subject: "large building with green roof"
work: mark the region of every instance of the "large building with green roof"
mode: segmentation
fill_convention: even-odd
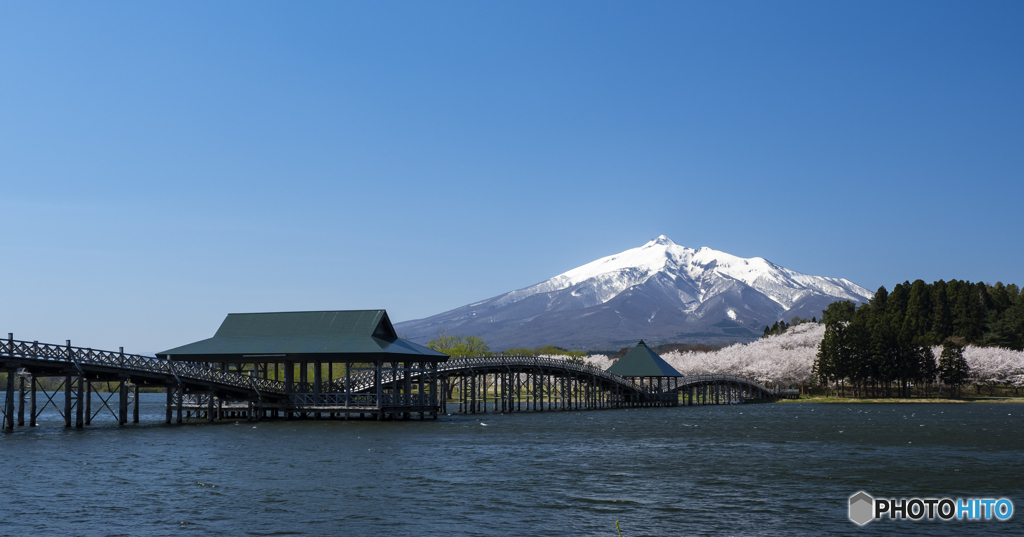
[[[283,412],[288,416],[313,417],[358,414],[382,418],[399,416],[408,418],[411,413],[436,417],[439,410],[437,364],[448,359],[447,355],[399,338],[385,310],[352,310],[229,314],[213,337],[157,353],[158,357],[177,362],[197,362],[280,382],[287,396],[287,403],[277,403],[273,412]]]

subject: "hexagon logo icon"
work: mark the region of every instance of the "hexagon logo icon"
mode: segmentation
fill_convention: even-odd
[[[865,492],[861,491],[849,497],[849,509],[848,516],[851,521],[862,526],[873,520],[873,507],[874,502],[873,498]]]

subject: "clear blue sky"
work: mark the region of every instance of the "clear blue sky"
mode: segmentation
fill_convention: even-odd
[[[745,257],[759,256],[803,273],[846,278],[872,289],[918,278],[1024,283],[1021,212],[1024,184],[1024,2],[251,2],[0,3],[0,329],[19,337],[149,353],[210,336],[227,312],[387,308],[395,322],[418,318],[530,285],[602,256],[635,247],[662,233],[689,247],[707,246]]]

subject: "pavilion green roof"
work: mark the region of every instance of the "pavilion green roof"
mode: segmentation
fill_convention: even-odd
[[[392,361],[446,361],[448,356],[429,348],[398,338],[385,310],[352,310],[348,311],[324,311],[229,314],[213,337],[158,353],[158,357],[184,361],[215,362],[276,362],[288,360],[355,361],[365,362]]]
[[[624,377],[679,377],[683,376],[651,349],[641,340],[638,344],[606,370],[609,372]]]

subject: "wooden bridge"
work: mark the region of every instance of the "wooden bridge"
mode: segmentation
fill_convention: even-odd
[[[345,376],[319,383],[288,383],[268,378],[265,370],[231,371],[209,365],[178,361],[88,348],[14,340],[11,333],[6,340],[0,340],[0,369],[7,372],[6,395],[1,409],[4,431],[25,425],[27,409],[29,426],[35,426],[39,415],[50,405],[63,417],[65,426],[83,427],[106,411],[121,425],[139,421],[139,387],[158,387],[167,391],[166,423],[194,417],[211,421],[218,418],[260,419],[277,417],[324,418],[375,417],[382,420],[388,415],[382,408],[417,408],[421,418],[427,405],[435,412],[540,411],[740,403],[752,399],[776,399],[781,393],[744,378],[725,375],[699,375],[671,378],[667,387],[643,385],[584,363],[540,357],[502,356],[451,359],[432,368],[405,365],[351,374],[346,367]],[[46,377],[61,379],[55,390],[47,391],[39,380]],[[93,389],[102,382],[117,388],[105,393]],[[439,398],[431,386],[435,383],[441,388]],[[62,402],[54,401],[58,392],[63,392]],[[411,414],[392,412],[391,417]]]

